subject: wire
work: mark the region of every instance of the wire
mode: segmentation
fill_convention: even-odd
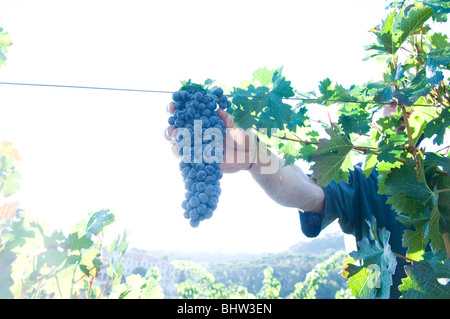
[[[102,90],[117,91],[136,92],[151,93],[172,94],[174,91],[154,90],[136,89],[103,87],[81,86],[66,85],[44,84],[29,83],[7,82],[0,82],[0,85],[9,85],[24,86],[47,87],[62,88],[81,89]],[[369,101],[347,100],[342,100],[316,99],[295,97],[291,97],[284,100],[294,100],[306,102],[315,102],[319,103],[323,102],[346,103],[368,104],[391,105],[398,105],[394,102],[381,102]],[[439,105],[424,104],[420,105],[416,104],[415,106],[431,107],[433,106],[437,107]],[[229,96],[234,96],[230,94]]]
[[[83,89],[103,90],[120,91],[136,92],[153,93],[162,93],[171,94],[174,92],[173,91],[151,90],[137,89],[115,88],[102,87],[80,86],[62,85],[46,84],[42,84],[22,83],[4,82],[0,82],[0,84],[5,85],[29,86],[44,87],[68,88]]]

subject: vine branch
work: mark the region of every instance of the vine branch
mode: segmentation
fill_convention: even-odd
[[[400,109],[401,109],[405,126],[407,133],[409,144],[408,149],[415,158],[417,151],[414,141],[412,137],[412,132],[411,128],[409,124],[409,115],[404,105],[399,104]]]

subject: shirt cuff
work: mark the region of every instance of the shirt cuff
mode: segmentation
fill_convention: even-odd
[[[317,237],[320,233],[322,229],[323,215],[323,214],[312,212],[303,212],[299,211],[300,220],[301,228],[302,231],[305,236],[310,238]]]

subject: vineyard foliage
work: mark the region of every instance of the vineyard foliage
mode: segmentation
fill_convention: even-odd
[[[370,30],[376,42],[363,47],[367,52],[367,59],[376,59],[385,65],[385,71],[378,80],[346,88],[328,78],[320,82],[317,91],[305,93],[295,90],[282,74],[282,68],[271,70],[262,67],[253,73],[253,78],[231,91],[233,106],[232,114],[237,127],[254,130],[260,138],[284,158],[287,166],[301,159],[311,164],[312,177],[325,188],[331,181],[347,183],[356,158],[363,158],[365,175],[369,176],[373,170],[377,170],[379,193],[389,195],[388,203],[395,209],[398,218],[406,227],[403,237],[403,244],[407,249],[406,256],[399,256],[398,252],[392,252],[387,240],[391,234],[385,229],[358,243],[359,251],[352,254],[345,262],[344,273],[349,279],[349,286],[355,296],[363,298],[388,298],[396,265],[395,257],[407,259],[406,275],[400,288],[403,297],[450,298],[449,271],[450,242],[448,235],[450,231],[450,162],[447,156],[449,150],[450,94],[448,74],[450,63],[450,43],[447,35],[433,31],[433,26],[446,21],[450,6],[449,1],[394,1],[387,7],[387,17]],[[318,110],[328,113],[329,122],[319,122],[309,114]],[[374,270],[368,267],[376,267],[381,279],[377,284],[368,284],[373,278]],[[332,113],[337,108],[337,120],[332,121]],[[299,100],[295,107],[287,102]],[[385,109],[392,112],[390,116],[382,113]],[[357,267],[356,262],[363,262]]]
[[[20,298],[25,299],[48,298],[64,298],[141,299],[166,297],[160,283],[161,277],[157,268],[147,270],[145,274],[124,275],[124,256],[128,248],[127,231],[119,235],[106,247],[104,242],[105,230],[117,220],[115,216],[108,208],[89,214],[88,219],[80,222],[72,227],[69,234],[65,235],[61,230],[51,230],[44,223],[36,221],[30,214],[22,210],[18,202],[7,202],[0,206],[0,299]],[[280,281],[274,277],[273,268],[267,267],[261,270],[263,277],[260,290],[256,293],[251,293],[248,288],[241,285],[216,282],[215,277],[200,265],[190,261],[176,260],[173,264],[182,277],[177,284],[178,297],[187,299],[196,298],[274,299],[279,298],[281,287]],[[19,174],[17,169],[20,158],[18,151],[9,142],[0,142],[0,174],[3,192],[1,198],[3,202],[17,191]],[[326,270],[317,275],[314,271],[315,285],[304,284],[296,289],[296,296],[300,294],[299,290],[304,290],[303,295],[313,298],[318,282],[325,282],[329,271],[338,271],[338,265],[326,262],[320,265]],[[107,278],[106,283],[98,278],[100,274]],[[336,294],[341,295],[340,289]]]
[[[389,5],[385,19],[371,30],[375,42],[366,46],[367,59],[376,59],[385,65],[385,71],[378,80],[346,88],[328,78],[320,82],[317,91],[307,93],[296,90],[282,74],[282,69],[260,68],[253,73],[253,79],[229,91],[233,105],[228,111],[232,113],[237,126],[256,131],[260,138],[283,157],[287,166],[301,159],[311,164],[312,175],[322,187],[333,181],[347,183],[355,155],[364,158],[364,169],[367,176],[375,169],[379,172],[379,192],[390,196],[388,202],[396,211],[398,220],[406,226],[402,241],[407,250],[406,256],[401,256],[388,245],[389,231],[375,229],[376,221],[367,221],[373,229],[372,236],[359,242],[359,249],[344,260],[343,273],[355,298],[388,298],[396,258],[407,259],[406,274],[398,288],[404,298],[450,298],[450,239],[450,162],[447,156],[449,150],[450,100],[449,70],[450,62],[450,43],[447,35],[433,31],[433,26],[447,21],[450,5],[447,0],[395,1]],[[145,276],[133,275],[123,278],[123,257],[127,249],[127,231],[120,235],[106,248],[104,242],[104,230],[116,220],[114,214],[106,209],[90,214],[87,219],[74,226],[68,236],[60,230],[49,230],[45,225],[34,220],[18,204],[4,201],[18,190],[20,176],[17,167],[20,157],[10,143],[2,142],[0,152],[0,298],[162,298],[163,294],[157,273],[150,271]],[[188,270],[189,276],[176,287],[183,298],[279,298],[281,286],[271,267],[265,268],[261,291],[254,294],[241,286],[228,286],[215,282],[215,277],[200,266],[186,262],[178,262],[175,266],[180,270]],[[290,298],[313,298],[318,285],[329,270],[335,268],[340,255],[336,255],[325,263],[317,266],[304,280],[296,285]],[[6,62],[7,47],[12,44],[8,34],[0,27],[0,67]],[[309,113],[319,109],[329,113],[329,123],[318,123]],[[96,279],[101,271],[106,271],[110,279],[104,287],[96,285]],[[394,112],[389,116],[380,115],[386,107]],[[333,122],[331,114],[336,107],[338,119]],[[373,283],[375,272],[379,281]],[[348,296],[340,291],[336,296]],[[111,293],[105,295],[106,287]],[[299,101],[295,106],[290,101]]]

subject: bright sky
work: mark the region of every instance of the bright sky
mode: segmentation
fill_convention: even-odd
[[[388,2],[379,0],[264,1],[215,1],[59,0],[0,0],[0,23],[10,34],[14,43],[9,49],[7,65],[0,70],[0,81],[175,91],[180,87],[179,81],[191,78],[199,83],[209,77],[230,88],[251,77],[252,72],[260,67],[274,68],[284,66],[284,74],[297,90],[308,91],[315,89],[320,81],[327,77],[346,86],[363,83],[381,76],[383,64],[361,61],[365,54],[363,46],[374,42],[374,37],[367,31],[385,17],[384,8]],[[251,252],[281,252],[306,237],[301,233],[297,210],[282,207],[271,201],[246,172],[225,176],[222,180],[222,193],[218,208],[211,219],[192,229],[182,215],[181,203],[184,198],[184,190],[177,159],[172,155],[169,144],[163,136],[168,116],[165,107],[170,100],[170,94],[160,94],[57,88],[0,86],[0,139],[12,142],[21,154],[20,170],[23,176],[20,189],[8,202],[19,201],[22,208],[51,226],[65,229],[82,219],[90,212],[108,208],[120,216],[112,232],[119,233],[124,227],[130,231],[131,246],[144,249],[170,249],[194,251]],[[334,223],[327,231],[340,230]]]

